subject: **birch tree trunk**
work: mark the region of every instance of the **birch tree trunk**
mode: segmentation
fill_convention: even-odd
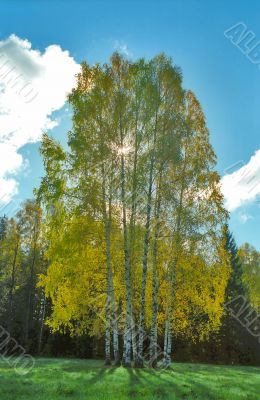
[[[134,320],[133,317],[133,313],[132,316],[132,345],[133,359],[134,365],[135,365],[137,358],[137,340],[136,342],[137,337],[137,333]]]
[[[130,262],[132,266],[134,264],[135,252],[135,245],[136,239],[135,232],[136,218],[138,195],[138,169],[137,171],[138,163],[138,149],[139,145],[138,140],[138,107],[136,103],[135,133],[134,134],[134,154],[133,163],[132,182],[131,205],[130,227],[129,234],[129,240]],[[134,366],[136,364],[137,356],[137,332],[135,322],[134,314],[134,310],[132,308],[132,350]],[[133,303],[134,293],[132,293],[132,301]],[[133,287],[133,283],[131,281],[131,288]]]
[[[43,294],[43,299],[42,312],[40,326],[39,338],[38,345],[38,354],[40,354],[42,345],[42,341],[43,333],[44,324],[46,309],[46,299],[44,293]]]
[[[170,304],[167,303],[166,310],[165,324],[164,343],[164,348],[163,367],[168,369],[171,365],[171,358],[172,338],[172,315],[173,309],[172,304],[172,299],[170,299],[169,302]]]
[[[118,330],[118,326],[116,312],[116,306],[114,288],[113,279],[113,275],[111,263],[111,204],[112,200],[111,185],[110,186],[108,206],[108,217],[107,215],[106,192],[106,180],[104,164],[102,162],[102,192],[103,214],[103,220],[105,232],[106,251],[107,273],[107,295],[108,309],[106,313],[106,317],[110,322],[107,321],[110,330],[112,324],[113,338],[113,347],[115,364],[120,365],[119,349]],[[110,352],[110,331],[108,336],[108,326],[106,329],[106,342],[109,337],[109,347],[106,343],[106,364],[108,358],[107,354],[108,348]]]
[[[34,226],[34,236],[33,255],[32,262],[30,268],[30,275],[29,279],[28,292],[27,309],[25,323],[25,330],[24,335],[25,345],[28,341],[29,336],[29,332],[31,325],[31,320],[33,312],[32,307],[33,309],[33,305],[32,298],[35,287],[34,288],[35,269],[36,253],[37,243],[37,239],[38,239],[36,234],[35,231],[36,228]]]
[[[168,301],[166,305],[165,322],[164,339],[164,352],[163,363],[163,367],[166,368],[167,366],[167,359],[168,341],[168,333],[169,329],[168,310]]]
[[[174,283],[175,273],[177,266],[178,262],[179,246],[181,245],[180,240],[180,233],[182,221],[183,201],[184,197],[185,185],[185,177],[187,165],[187,146],[188,134],[186,140],[184,144],[184,154],[183,167],[181,172],[180,185],[180,190],[179,203],[177,212],[175,236],[176,246],[176,253],[174,257],[173,263],[169,272],[170,279],[169,296],[169,304],[166,315],[165,329],[164,344],[164,355],[163,366],[166,368],[170,367],[171,363],[172,337],[173,310],[174,292]]]
[[[153,368],[157,367],[157,360],[158,356],[157,351],[157,325],[158,303],[158,285],[157,266],[158,244],[158,240],[160,223],[159,219],[161,206],[161,189],[162,169],[159,175],[159,179],[157,191],[157,199],[155,209],[155,228],[153,248],[152,261],[152,318],[150,336],[150,353],[149,366]]]
[[[10,335],[11,333],[12,335],[12,324],[13,304],[13,297],[15,285],[15,274],[17,259],[18,252],[19,246],[19,240],[17,240],[17,241],[14,252],[14,256],[12,265],[11,284],[10,290],[9,293],[9,301],[8,314],[7,329]]]
[[[142,267],[143,265],[142,272],[141,301],[140,315],[139,326],[139,337],[137,358],[136,365],[138,367],[144,367],[143,355],[144,356],[143,352],[145,321],[145,302],[146,290],[147,276],[148,260],[148,256],[150,241],[151,209],[152,211],[152,191],[154,174],[155,160],[155,151],[157,131],[157,111],[156,113],[155,122],[155,126],[153,138],[153,147],[151,156],[151,160],[149,173],[148,190],[146,209],[146,220],[144,242],[143,252]]]
[[[122,216],[123,229],[124,245],[124,255],[125,273],[126,295],[126,315],[125,322],[124,341],[124,345],[123,366],[127,367],[131,367],[132,336],[132,316],[131,283],[131,269],[129,253],[128,230],[127,226],[126,209],[126,198],[125,187],[126,183],[125,168],[125,160],[124,153],[125,152],[121,151],[121,190]],[[120,145],[122,150],[124,145],[123,136],[123,132],[121,118],[120,120]]]
[[[105,341],[105,365],[111,365],[111,334],[110,330],[111,326],[110,319],[111,321],[110,302],[110,298],[108,294],[106,304],[106,322]]]

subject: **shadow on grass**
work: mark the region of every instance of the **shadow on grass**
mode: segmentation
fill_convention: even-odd
[[[190,364],[173,364],[173,369],[161,371],[150,369],[129,369],[106,366],[100,361],[87,360],[71,361],[60,360],[59,362],[50,360],[49,362],[39,362],[31,374],[24,377],[19,376],[5,366],[0,364],[0,400],[62,400],[70,399],[113,400],[137,399],[142,400],[243,400],[259,400],[260,386],[260,369],[252,367],[236,367]]]
[[[186,388],[181,388],[179,384],[173,380],[171,375],[171,382],[164,377],[162,372],[151,369],[141,369],[127,369],[129,376],[129,385],[130,387],[128,392],[129,398],[136,398],[140,399],[143,397],[151,399],[182,399],[186,399],[185,395],[187,394]]]
[[[191,365],[178,365],[170,370],[160,371],[145,369],[128,370],[130,378],[129,382],[130,386],[129,393],[129,398],[142,398],[142,387],[149,387],[151,395],[150,399],[176,399],[225,400],[223,399],[233,400],[242,399],[259,400],[260,384],[259,373],[259,369],[253,368],[248,370],[239,367],[234,370],[230,367],[223,367]]]

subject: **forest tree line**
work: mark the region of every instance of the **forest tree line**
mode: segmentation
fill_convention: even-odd
[[[148,61],[141,59],[132,63],[115,52],[107,64],[90,66],[84,62],[77,78],[77,86],[67,98],[73,112],[72,127],[68,135],[67,146],[63,146],[47,134],[43,135],[40,151],[46,172],[35,192],[35,199],[26,201],[14,218],[2,217],[0,229],[0,323],[33,354],[56,355],[60,345],[59,355],[89,356],[94,347],[103,346],[104,350],[90,355],[104,355],[107,364],[141,367],[170,366],[172,358],[248,363],[260,362],[260,357],[255,354],[256,343],[225,309],[225,304],[240,295],[245,296],[256,311],[260,310],[260,253],[247,243],[238,250],[228,227],[228,213],[225,209],[219,174],[216,170],[216,156],[209,140],[209,134],[201,106],[193,93],[183,88],[181,71],[166,55],[159,55]]]

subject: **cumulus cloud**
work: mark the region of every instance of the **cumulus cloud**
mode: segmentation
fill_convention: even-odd
[[[25,162],[18,150],[26,144],[39,141],[43,131],[51,129],[59,123],[52,117],[52,113],[62,108],[66,101],[66,96],[75,85],[75,76],[80,67],[71,56],[58,45],[50,45],[42,52],[33,49],[31,43],[27,40],[23,40],[12,34],[7,40],[0,41],[0,201],[8,201],[17,191],[17,183],[14,176],[21,170]]]
[[[253,217],[251,215],[244,212],[242,212],[238,214],[239,221],[244,224],[245,223],[248,221],[253,219]]]
[[[129,49],[126,43],[123,42],[118,40],[115,40],[114,43],[114,50],[115,50],[124,55],[128,57],[132,56],[132,54]]]
[[[233,211],[238,208],[242,206],[253,202],[257,200],[260,195],[260,149],[255,152],[255,153],[250,159],[248,163],[237,170],[233,173],[227,174],[223,177],[221,181],[222,185],[222,190],[226,200],[226,205],[229,211]]]

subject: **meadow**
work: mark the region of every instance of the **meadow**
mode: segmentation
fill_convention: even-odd
[[[158,372],[148,369],[133,369],[106,367],[102,361],[94,360],[62,359],[42,359],[36,359],[35,368],[25,376],[18,375],[4,360],[0,361],[0,386],[1,400],[57,400],[72,399],[83,400],[87,399],[96,400],[112,400],[135,399],[150,400],[157,399],[192,400],[196,399],[205,400],[259,400],[260,386],[260,368],[254,367],[231,366],[196,364],[173,363],[171,370]]]

